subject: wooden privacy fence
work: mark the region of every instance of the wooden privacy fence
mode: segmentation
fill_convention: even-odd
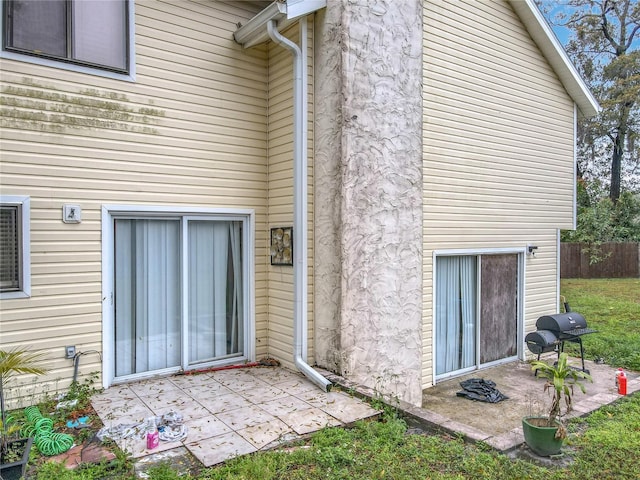
[[[627,242],[605,243],[600,245],[598,255],[602,260],[594,264],[590,264],[591,257],[589,244],[583,243],[561,243],[561,270],[560,268],[561,278],[640,278],[640,243]]]

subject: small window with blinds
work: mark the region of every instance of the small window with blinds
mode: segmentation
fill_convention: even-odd
[[[70,0],[11,0],[4,3],[4,17],[5,33],[2,46],[5,51],[39,57],[121,73],[129,73],[129,43],[128,0],[94,0],[90,1]]]
[[[0,298],[11,298],[28,297],[30,293],[29,240],[29,197],[20,197],[0,196]]]

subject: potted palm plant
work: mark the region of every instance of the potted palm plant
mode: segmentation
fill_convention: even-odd
[[[13,376],[21,374],[33,374],[38,375],[43,374],[47,370],[37,365],[42,358],[42,354],[19,349],[0,350],[0,473],[0,478],[6,480],[19,479],[24,475],[33,438],[16,438],[20,428],[6,412],[5,394],[7,383]]]
[[[562,406],[563,400],[566,407],[565,414],[571,412],[574,388],[576,384],[584,394],[586,390],[581,380],[592,381],[591,376],[586,372],[572,368],[568,364],[568,354],[563,352],[559,356],[556,364],[550,365],[542,361],[534,361],[531,368],[540,377],[546,380],[543,391],[552,393],[552,400],[548,415],[544,416],[530,416],[523,418],[522,424],[525,441],[532,451],[541,456],[548,456],[558,454],[562,447],[563,441],[566,436],[566,429],[562,421]]]

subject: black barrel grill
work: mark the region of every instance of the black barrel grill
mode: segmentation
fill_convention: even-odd
[[[525,342],[531,352],[538,355],[538,361],[542,353],[556,351],[559,355],[564,349],[564,342],[569,342],[579,343],[583,371],[589,373],[585,368],[584,359],[584,350],[581,336],[588,334],[597,332],[596,330],[588,328],[586,320],[581,314],[574,312],[568,312],[558,314],[546,315],[539,317],[536,323],[537,330],[528,334],[525,338]]]

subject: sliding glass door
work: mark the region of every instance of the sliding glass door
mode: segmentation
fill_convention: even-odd
[[[454,256],[450,257],[438,257],[436,265],[436,305],[436,376],[472,367],[475,363],[476,355],[477,309],[477,260],[475,256]]]
[[[476,255],[436,256],[435,356],[436,377],[444,377],[472,370],[487,365],[516,357],[518,352],[517,343],[520,299],[519,274],[520,254],[483,254]]]
[[[239,223],[228,222],[190,221],[188,230],[189,242],[189,286],[188,290],[189,308],[188,328],[189,332],[189,365],[235,356],[242,352],[243,327],[242,284],[242,263],[241,232]]]
[[[185,216],[176,218],[114,218],[114,305],[115,377],[137,376],[145,373],[184,369],[245,356],[245,310],[243,246],[243,222],[239,220],[224,220]]]

